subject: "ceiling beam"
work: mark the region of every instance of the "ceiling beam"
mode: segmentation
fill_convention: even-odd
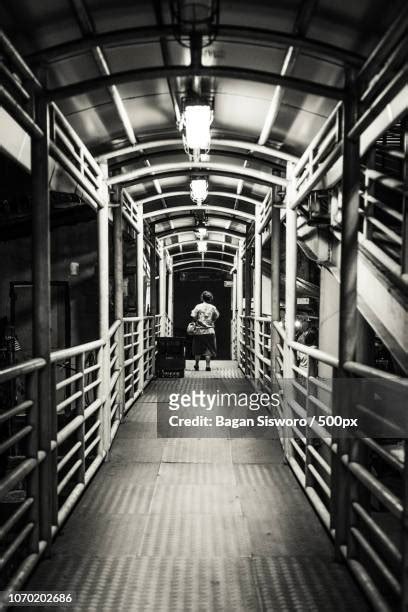
[[[198,253],[196,254],[200,256],[200,258],[193,258],[181,262],[173,263],[173,268],[176,267],[193,263],[197,263],[201,262],[205,264],[206,263],[214,263],[225,266],[226,267],[233,267],[233,263],[229,262],[225,262],[221,260],[218,260],[210,258],[202,258],[203,254],[196,252]]]
[[[195,226],[190,226],[186,225],[178,228],[164,230],[155,234],[157,238],[164,238],[169,237],[178,236],[189,233],[195,233]],[[207,233],[217,233],[234,238],[241,239],[245,238],[245,232],[241,232],[234,230],[229,229],[225,230],[221,227],[214,226],[210,226],[206,225]],[[171,246],[170,244],[165,246]]]
[[[107,181],[108,185],[137,183],[143,180],[152,180],[162,175],[172,175],[184,171],[188,174],[197,171],[208,174],[221,174],[229,176],[244,176],[256,183],[265,184],[269,186],[278,185],[286,187],[287,183],[286,178],[280,177],[257,170],[249,168],[244,169],[240,166],[218,162],[199,162],[188,161],[184,162],[176,162],[158,165],[146,168],[140,168],[126,173],[120,174],[110,177]]]
[[[197,67],[181,65],[182,66],[160,66],[126,70],[113,74],[100,76],[47,90],[46,95],[48,101],[56,101],[85,94],[96,90],[114,85],[142,82],[148,80],[167,78],[181,78],[204,77],[226,78],[275,85],[281,85],[287,88],[321,97],[338,100],[342,100],[345,95],[345,89],[299,78],[258,70],[233,66],[203,66]]]
[[[172,245],[166,245],[167,250],[168,249],[185,245],[196,244],[198,240],[186,240],[188,241],[179,242]],[[215,244],[226,245],[225,241],[215,240],[206,239],[207,244]],[[238,245],[227,243],[227,246],[235,250],[238,249]],[[170,253],[168,253],[172,256],[174,255]],[[181,254],[184,251],[180,251]],[[225,252],[226,254],[229,252]]]
[[[230,148],[242,150],[247,154],[253,152],[269,157],[274,157],[287,161],[298,162],[299,158],[284,151],[270,146],[260,145],[254,142],[250,142],[245,140],[222,138],[217,138],[211,137],[211,146],[214,147]],[[184,150],[181,138],[161,138],[156,140],[151,140],[132,146],[123,147],[105,152],[96,157],[97,160],[102,161],[139,152],[144,152],[152,148],[163,149],[179,145],[180,149]]]
[[[163,197],[167,199],[165,200],[175,197],[189,196],[191,191],[182,191],[164,192],[160,195],[155,194],[155,195],[140,199],[134,197],[134,201],[136,205],[142,205],[149,204],[158,200]],[[230,199],[236,199],[236,194],[231,192],[223,191],[209,191],[208,194],[209,196],[229,198]],[[248,196],[240,195],[238,198],[240,201],[257,206],[262,204],[262,200],[257,200]]]
[[[173,254],[172,257],[175,258],[179,258],[185,255],[197,254],[198,253],[201,255],[198,250],[192,250],[188,251],[182,251],[178,253]],[[208,249],[206,252],[208,255],[208,253],[215,254],[222,256],[228,256],[234,258],[236,254],[222,252],[215,250]]]
[[[223,213],[228,219],[235,216],[244,218],[250,221],[254,220],[255,216],[252,214],[226,207],[223,207],[209,204],[198,207],[194,204],[190,205],[178,206],[157,210],[143,214],[143,219],[149,220],[157,216],[166,215],[170,215],[170,213],[175,213],[184,211],[188,211],[192,213],[199,212],[215,211],[216,212]]]
[[[346,65],[360,67],[363,63],[365,58],[358,54],[343,48],[332,45],[315,39],[308,38],[290,33],[259,28],[223,24],[218,27],[218,40],[231,40],[235,42],[247,41],[249,43],[253,43],[269,45],[281,45],[299,47],[305,52],[309,52],[326,59],[331,59]],[[88,51],[95,45],[108,46],[116,46],[124,44],[138,44],[159,39],[161,37],[166,37],[174,40],[174,32],[171,25],[164,25],[160,27],[154,26],[148,26],[137,28],[131,28],[101,33],[95,35],[74,40],[40,50],[32,54],[28,55],[27,59],[34,61],[42,60],[49,61],[54,61],[64,57]]]

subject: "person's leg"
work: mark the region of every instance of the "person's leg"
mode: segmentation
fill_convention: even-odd
[[[210,364],[211,362],[211,356],[210,354],[206,354],[205,356],[206,366],[206,370],[209,371],[211,370]]]
[[[200,355],[195,355],[195,363],[194,368],[195,370],[199,370],[199,367]]]

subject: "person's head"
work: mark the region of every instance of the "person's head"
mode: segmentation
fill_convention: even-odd
[[[307,319],[303,319],[301,325],[302,332],[306,332],[310,327],[310,321]]]
[[[317,332],[316,328],[312,327],[311,327],[305,332],[304,337],[304,344],[308,346],[317,346]]]
[[[202,302],[209,303],[213,303],[213,296],[211,292],[207,291],[203,291],[200,298]]]

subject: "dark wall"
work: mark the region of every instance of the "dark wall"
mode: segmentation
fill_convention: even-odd
[[[200,294],[205,290],[211,291],[214,296],[214,303],[220,313],[220,317],[216,323],[217,351],[217,359],[231,359],[231,289],[224,286],[224,280],[208,281],[195,281],[191,280],[181,281],[177,275],[174,281],[174,336],[184,336],[187,325],[191,321],[190,314],[195,305],[200,302]],[[191,341],[189,337],[187,341],[188,345],[187,356],[191,358],[191,351],[190,349]]]

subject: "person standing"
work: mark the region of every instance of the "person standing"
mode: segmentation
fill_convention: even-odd
[[[195,306],[191,313],[191,317],[196,321],[192,344],[192,350],[195,360],[194,370],[199,371],[199,365],[200,357],[204,355],[206,362],[206,371],[211,371],[211,358],[216,357],[216,340],[214,324],[219,317],[219,313],[213,302],[213,296],[211,292],[207,291],[203,291],[200,298],[202,302]]]

